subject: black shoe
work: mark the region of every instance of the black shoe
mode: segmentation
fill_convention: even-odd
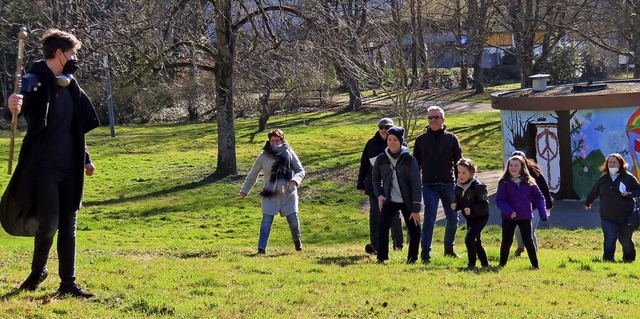
[[[377,253],[376,251],[371,244],[367,244],[366,246],[365,244],[365,252],[369,254],[373,254],[372,255]]]
[[[518,247],[515,252],[514,255],[514,256],[519,257],[520,257],[525,250],[526,249],[522,248]]]
[[[473,271],[477,270],[477,267],[474,265],[468,265],[466,269],[468,271]]]
[[[408,264],[415,264],[417,260],[417,257],[408,257],[407,261],[405,262]]]
[[[48,271],[45,267],[40,273],[36,273],[32,272],[28,277],[21,285],[19,289],[20,290],[35,291],[39,285],[40,284],[47,278],[48,275]]]
[[[451,250],[445,250],[444,255],[444,256],[449,257],[456,258],[460,258],[460,257],[455,251]]]
[[[430,262],[430,258],[423,258],[421,261],[422,264],[429,264]]]
[[[403,247],[403,245],[394,245],[393,248],[394,251],[402,251]]]
[[[94,294],[83,291],[77,284],[74,284],[70,286],[63,286],[61,285],[56,294],[60,297],[72,296],[73,297],[87,299],[94,297]]]
[[[263,249],[259,248],[257,252],[258,255],[262,255],[260,254],[264,255],[266,253],[265,249]]]
[[[294,241],[295,249],[297,251],[301,251],[303,246],[302,247],[301,239],[300,241],[299,239]]]

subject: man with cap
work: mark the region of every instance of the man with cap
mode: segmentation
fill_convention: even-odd
[[[370,218],[369,222],[370,230],[370,242],[365,247],[365,251],[370,254],[375,254],[377,250],[378,240],[378,232],[380,217],[380,211],[378,207],[378,202],[373,193],[372,174],[373,165],[377,156],[381,155],[387,146],[386,141],[388,131],[394,124],[391,118],[382,118],[378,123],[378,130],[371,139],[368,140],[362,153],[360,166],[357,184],[357,188],[361,194],[369,196],[370,210],[369,208]],[[395,250],[401,250],[403,246],[403,236],[400,216],[398,211],[392,221],[391,228],[391,232],[393,244]]]
[[[423,263],[430,263],[433,235],[438,207],[438,202],[442,201],[446,222],[444,241],[444,255],[450,257],[460,257],[454,250],[455,237],[459,219],[456,211],[451,210],[451,205],[455,199],[454,186],[457,167],[456,163],[462,158],[462,151],[457,135],[447,131],[444,124],[445,118],[444,110],[438,106],[430,106],[428,110],[428,125],[425,132],[416,138],[413,151],[413,155],[417,160],[422,172],[422,188],[424,203],[424,220],[422,230],[421,243],[422,247],[421,258]]]

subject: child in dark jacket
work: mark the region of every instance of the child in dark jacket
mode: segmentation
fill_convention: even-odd
[[[467,249],[468,259],[468,270],[476,269],[476,262],[479,258],[482,267],[489,267],[487,256],[481,241],[481,232],[488,222],[489,214],[489,204],[486,186],[475,177],[476,165],[469,159],[462,158],[457,163],[458,178],[455,187],[455,202],[451,204],[452,210],[460,210],[467,221],[467,233],[465,237],[465,244]]]
[[[536,249],[533,243],[531,232],[531,221],[533,217],[533,211],[532,202],[536,206],[539,212],[541,220],[546,221],[548,217],[545,200],[533,177],[530,174],[526,166],[524,157],[518,156],[513,156],[508,160],[504,175],[499,181],[496,196],[496,203],[501,212],[502,224],[502,239],[500,253],[500,266],[502,267],[506,265],[508,259],[510,246],[512,245],[515,230],[517,226],[522,234],[522,238],[533,269],[539,269]]]

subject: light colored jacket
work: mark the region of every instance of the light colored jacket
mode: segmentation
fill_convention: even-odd
[[[250,190],[254,186],[261,171],[264,173],[264,189],[274,190],[276,195],[262,198],[262,214],[275,215],[280,213],[283,217],[298,211],[298,200],[297,187],[290,186],[290,181],[294,181],[300,186],[305,176],[305,172],[298,157],[286,142],[280,146],[286,148],[283,152],[286,152],[289,158],[289,165],[293,172],[292,180],[276,180],[275,184],[270,182],[272,168],[275,161],[276,157],[264,151],[258,156],[246,177],[240,192],[245,194],[249,194]]]

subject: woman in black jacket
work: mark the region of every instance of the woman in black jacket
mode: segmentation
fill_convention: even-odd
[[[373,190],[378,202],[381,213],[380,219],[377,257],[379,264],[388,259],[389,243],[389,230],[393,218],[397,210],[401,211],[408,229],[409,237],[409,245],[407,263],[416,263],[418,256],[421,230],[420,226],[421,194],[421,184],[418,164],[414,157],[409,154],[408,148],[403,146],[404,128],[395,126],[389,129],[387,137],[387,147],[384,153],[376,158],[372,174],[373,182]]]
[[[457,163],[457,168],[458,178],[454,189],[455,197],[455,202],[450,205],[452,210],[460,210],[467,221],[467,233],[465,237],[465,243],[468,255],[468,270],[476,269],[476,262],[478,258],[483,268],[489,266],[487,255],[482,245],[481,238],[481,232],[488,222],[489,214],[489,208],[488,193],[485,185],[475,177],[476,165],[469,159],[462,158]]]
[[[603,261],[613,262],[616,246],[616,239],[620,242],[623,252],[623,262],[634,262],[636,255],[635,247],[632,240],[633,228],[628,224],[628,220],[634,208],[634,197],[640,196],[640,185],[637,179],[627,171],[628,167],[627,163],[619,153],[614,153],[609,155],[601,167],[602,174],[596,182],[585,201],[585,208],[590,209],[593,201],[598,197],[600,198],[600,209],[601,225],[604,237],[603,250]]]

